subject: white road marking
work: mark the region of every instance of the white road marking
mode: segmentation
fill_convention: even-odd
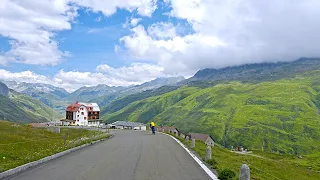
[[[164,134],[171,137],[172,138],[186,150],[190,155],[200,166],[207,174],[212,180],[219,180],[217,176],[203,163],[202,162],[199,158],[192,153],[189,149],[185,147],[186,146],[179,141],[179,140],[172,136],[168,134],[162,133]]]

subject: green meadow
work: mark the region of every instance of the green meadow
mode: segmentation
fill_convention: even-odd
[[[102,132],[85,130],[83,129],[75,129],[61,128],[60,134],[50,132],[44,128],[33,128],[27,125],[22,124],[18,124],[6,121],[0,121],[0,172],[37,160],[74,147],[100,139],[108,138],[110,135]]]

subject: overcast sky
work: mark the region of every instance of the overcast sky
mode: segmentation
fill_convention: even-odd
[[[303,57],[320,57],[320,0],[314,0],[143,0],[16,0],[1,0],[0,7],[0,80],[14,80],[20,82],[35,82],[52,84],[72,91],[82,86],[90,86],[104,83],[113,86],[139,84],[156,78],[182,75],[187,77],[204,68],[218,68],[249,63],[290,61]]]

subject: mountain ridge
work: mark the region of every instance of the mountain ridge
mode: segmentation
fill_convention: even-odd
[[[8,88],[5,84],[0,82],[0,87],[6,87],[8,91],[5,95],[4,93],[0,94],[0,119],[10,120],[9,121],[22,123],[39,122],[53,121],[58,120],[62,118],[62,116],[46,105],[40,101],[22,93],[20,93]]]
[[[198,80],[181,82],[177,88],[163,93],[150,93],[141,98],[127,96],[113,101],[106,108],[103,118],[107,124],[119,120],[137,121],[147,123],[152,120],[159,125],[172,125],[184,132],[200,132],[212,135],[216,141],[228,148],[232,146],[243,146],[250,149],[261,149],[265,151],[294,154],[307,154],[320,150],[319,142],[320,136],[319,124],[320,120],[320,62],[317,58],[313,59],[307,58],[290,63],[283,63],[277,64],[280,68],[272,67],[273,71],[267,68],[263,77],[260,76],[255,65],[247,67],[243,66],[235,70],[231,68],[231,72],[245,72],[250,71],[250,79],[246,73],[238,78],[238,73],[230,73],[230,68],[221,78],[211,77],[212,73],[208,77],[204,76]],[[235,78],[228,78],[232,74]],[[265,68],[264,64],[260,70]]]

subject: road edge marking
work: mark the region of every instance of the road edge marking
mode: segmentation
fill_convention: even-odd
[[[185,146],[185,145],[173,136],[168,134],[162,133],[163,134],[164,134],[171,137],[172,138],[179,144],[180,144],[180,146],[184,148],[189,154],[198,164],[207,174],[212,180],[219,180],[218,178],[206,165],[195,155],[186,147]]]
[[[30,168],[32,168],[44,163],[45,163],[63,156],[75,151],[82,149],[84,149],[84,148],[98,143],[112,138],[115,136],[112,133],[111,136],[107,138],[98,140],[85,144],[69,149],[55,154],[51,155],[35,161],[30,162],[26,164],[21,165],[12,169],[10,169],[6,171],[0,173],[0,179],[2,179],[7,178],[16,174],[24,172]]]

